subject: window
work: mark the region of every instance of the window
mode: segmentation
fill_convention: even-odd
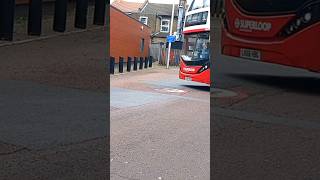
[[[142,52],[144,52],[144,40],[145,42],[144,38],[141,39],[140,50]]]
[[[148,17],[142,16],[140,16],[139,21],[146,25],[148,25]]]
[[[194,0],[191,5],[190,9],[189,9],[190,11],[202,8],[205,8],[210,6],[210,0]]]
[[[186,22],[185,26],[187,27],[196,25],[200,25],[207,24],[208,12],[199,12],[201,13],[197,13],[187,16],[186,21]]]
[[[169,33],[169,28],[170,20],[168,19],[161,19],[160,30],[160,32],[167,33]]]
[[[188,35],[184,37],[186,38],[185,45],[186,55],[190,57],[192,61],[208,60],[209,59],[210,51],[210,34],[208,33],[199,33],[201,34]]]

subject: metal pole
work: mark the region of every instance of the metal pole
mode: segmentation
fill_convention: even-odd
[[[170,32],[170,37],[172,34],[173,24],[174,18],[174,14],[175,4],[174,0],[173,0],[172,13],[171,19]],[[171,42],[169,42],[168,48],[167,63],[167,69],[169,69],[170,58],[171,48]]]
[[[177,34],[179,38],[176,40],[180,41],[182,40],[182,36],[183,22],[185,7],[185,0],[180,0],[179,5],[179,11],[177,30]]]

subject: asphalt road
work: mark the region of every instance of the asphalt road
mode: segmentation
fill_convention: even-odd
[[[201,180],[210,178],[210,100],[209,95],[210,88],[205,85],[184,81],[178,79],[178,68],[172,68],[168,70],[163,67],[157,67],[155,68],[126,74],[111,76],[111,179],[117,180],[128,179],[144,179],[148,180],[167,179]]]
[[[213,171],[213,178],[221,180],[226,179],[248,180],[261,179],[285,180],[302,179],[314,180],[320,178],[320,113],[319,109],[320,99],[320,78],[319,74],[312,73],[304,70],[223,56],[219,54],[215,54],[213,74],[214,84],[211,94],[213,125],[212,147]],[[215,33],[219,38],[220,31],[217,23],[215,20]],[[230,96],[219,96],[223,90],[228,90]],[[216,48],[219,48],[220,39],[216,38]]]
[[[38,179],[55,180],[72,179],[76,180],[99,179],[106,179],[107,172],[106,168],[108,160],[107,132],[108,100],[106,96],[106,79],[104,51],[105,50],[104,39],[105,29],[92,29],[81,32],[65,34],[53,37],[46,37],[28,42],[22,41],[0,45],[0,170],[0,180],[29,180]]]

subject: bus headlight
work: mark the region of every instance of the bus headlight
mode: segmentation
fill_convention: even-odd
[[[304,22],[307,23],[312,19],[312,15],[309,11],[308,13],[305,13],[303,17]]]
[[[315,23],[320,21],[320,10],[319,12],[320,6],[320,2],[318,1],[316,2],[312,2],[308,4],[298,12],[296,16],[283,30],[280,34],[280,36],[285,37],[287,37],[309,26]]]
[[[210,63],[209,62],[207,63],[200,68],[198,72],[199,73],[201,73],[210,68]]]

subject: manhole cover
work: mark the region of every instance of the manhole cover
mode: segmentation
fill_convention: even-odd
[[[237,96],[237,93],[236,93],[232,91],[221,89],[216,88],[212,88],[210,89],[211,95],[212,96],[215,98],[231,97]]]

